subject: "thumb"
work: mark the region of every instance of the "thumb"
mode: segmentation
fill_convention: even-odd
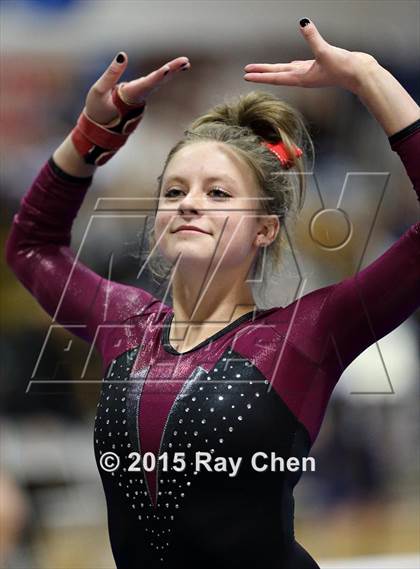
[[[304,18],[299,21],[300,26],[300,30],[315,56],[320,54],[329,44],[323,38],[312,21],[307,18]]]
[[[99,94],[104,94],[110,90],[118,81],[125,70],[127,66],[128,60],[127,56],[125,52],[119,52],[117,55],[105,71],[96,82],[94,86]]]

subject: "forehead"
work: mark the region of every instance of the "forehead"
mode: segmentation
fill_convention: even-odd
[[[226,181],[238,189],[245,186],[249,189],[254,188],[256,184],[253,173],[249,167],[238,155],[234,150],[219,142],[208,141],[189,144],[176,153],[167,166],[163,180],[165,183],[176,178],[192,182],[195,178]]]

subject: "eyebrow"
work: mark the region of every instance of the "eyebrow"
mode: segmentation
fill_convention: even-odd
[[[205,178],[205,181],[211,182],[220,181],[226,181],[235,186],[236,186],[237,183],[233,178],[226,174],[219,174],[221,175],[213,176],[209,176]],[[170,182],[177,181],[184,183],[187,181],[184,177],[180,176],[171,176],[166,179],[166,184]]]

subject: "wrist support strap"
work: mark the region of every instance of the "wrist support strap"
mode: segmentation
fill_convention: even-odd
[[[120,116],[115,119],[106,125],[102,125],[92,120],[86,113],[84,108],[78,119],[77,124],[71,132],[71,139],[75,147],[86,163],[98,166],[105,164],[125,143],[130,135],[135,129],[143,117],[143,113],[146,105],[145,101],[138,104],[126,104],[120,96],[119,89],[125,83],[121,83],[113,87],[111,94],[113,102]]]

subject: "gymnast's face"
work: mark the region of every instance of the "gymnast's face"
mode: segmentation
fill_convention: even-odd
[[[262,215],[261,191],[251,170],[232,149],[220,142],[205,141],[188,145],[175,154],[167,166],[162,182],[155,222],[155,237],[162,254],[172,263],[179,259],[179,267],[191,270],[208,269],[211,260],[212,266],[222,270],[234,268],[248,270],[260,246],[268,245],[276,236],[278,223],[275,216]],[[197,229],[180,229],[182,226],[192,226]]]

